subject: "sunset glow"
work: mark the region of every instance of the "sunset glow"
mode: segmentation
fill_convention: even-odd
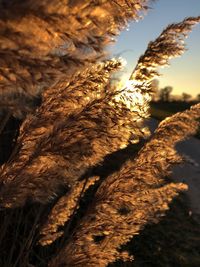
[[[140,55],[143,54],[148,43],[156,38],[166,26],[166,25],[180,21],[186,17],[200,15],[200,1],[196,0],[170,0],[168,1],[158,1],[152,6],[152,10],[149,11],[144,20],[135,23],[131,23],[129,27],[129,31],[125,31],[121,33],[115,46],[111,48],[112,53],[123,56],[128,62],[125,72],[123,73],[122,80],[126,80],[130,75],[134,68]],[[187,39],[186,42],[187,51],[180,57],[170,60],[170,67],[160,69],[161,76],[159,77],[160,87],[171,86],[173,87],[173,94],[177,95],[185,92],[195,96],[200,92],[200,55],[199,51],[200,43],[200,25],[197,25]]]

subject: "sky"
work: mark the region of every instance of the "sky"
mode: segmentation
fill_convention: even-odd
[[[116,42],[115,45],[110,47],[111,52],[114,56],[119,55],[127,61],[127,64],[122,78],[128,78],[131,72],[134,68],[140,55],[144,53],[149,42],[157,38],[165,27],[170,24],[176,22],[181,22],[185,17],[196,16],[200,16],[200,0],[157,0],[155,3],[151,4],[151,8],[141,21],[130,23],[128,28],[121,33]],[[159,79],[159,87],[162,88],[166,86],[173,86],[173,95],[179,95],[184,92],[195,96],[200,93],[200,25],[196,25],[186,40],[187,51],[180,57],[170,60],[171,65],[160,70],[162,75]]]

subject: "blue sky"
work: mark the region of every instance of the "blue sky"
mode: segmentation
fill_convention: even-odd
[[[159,0],[150,6],[153,8],[144,16],[143,20],[138,20],[140,21],[130,23],[129,30],[123,31],[117,39],[117,42],[111,49],[113,55],[120,53],[122,57],[126,59],[127,63],[125,76],[127,77],[136,64],[139,57],[146,49],[148,42],[158,37],[158,36],[167,25],[176,22],[182,21],[185,17],[194,16],[200,16],[200,0]],[[181,94],[182,92],[186,92],[194,96],[200,93],[200,25],[197,25],[189,35],[188,39],[186,39],[186,44],[188,49],[183,56],[170,61],[171,66],[163,69],[161,69],[160,88],[169,85],[173,86],[173,94]]]

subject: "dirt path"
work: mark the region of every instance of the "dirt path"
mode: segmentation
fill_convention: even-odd
[[[176,147],[178,152],[182,155],[186,156],[190,162],[188,162],[183,165],[177,166],[173,168],[172,179],[175,181],[179,182],[183,182],[187,184],[189,188],[186,194],[188,195],[190,203],[189,203],[191,208],[191,212],[199,218],[200,218],[200,140],[196,138],[192,137],[187,140],[178,144]],[[158,124],[158,121],[154,119],[151,119],[148,123],[152,132],[155,130]]]

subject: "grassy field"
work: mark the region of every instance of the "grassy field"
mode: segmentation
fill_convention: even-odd
[[[193,102],[184,102],[180,101],[172,102],[163,102],[159,101],[161,102],[153,102],[151,103],[150,112],[152,116],[153,117],[159,120],[163,120],[165,118],[174,114],[178,112],[183,111],[189,108],[191,108],[189,107],[195,103]]]

